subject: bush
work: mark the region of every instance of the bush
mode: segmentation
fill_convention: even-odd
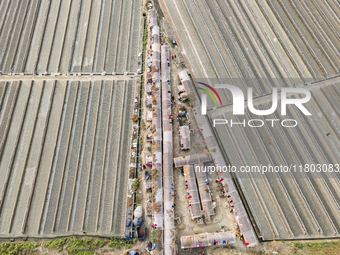
[[[134,115],[132,119],[134,121],[132,122],[137,122],[139,120],[139,116],[138,115]]]
[[[95,241],[94,240],[93,246],[97,248],[100,248],[106,245],[107,243],[107,241],[98,239]]]
[[[154,244],[157,240],[158,237],[157,230],[153,229],[155,230],[152,230],[151,234],[151,238],[150,238],[152,243]]]
[[[131,242],[126,241],[125,240],[121,238],[114,237],[110,239],[112,240],[107,244],[109,245],[107,246],[120,248],[121,246],[125,246],[125,245],[130,243]]]
[[[138,189],[140,184],[140,182],[137,178],[132,185],[132,188],[135,193]]]
[[[126,244],[125,247],[125,249],[131,249],[132,248],[132,244]]]
[[[294,243],[294,246],[298,248],[298,249],[302,249],[303,248],[303,244],[301,243]]]
[[[94,254],[91,251],[92,248],[91,245],[92,240],[90,239],[84,239],[76,238],[72,238],[71,240],[70,238],[67,244],[67,249],[70,254],[83,254],[81,255]],[[80,247],[81,249],[81,250],[79,249]],[[89,250],[84,250],[87,249]]]
[[[64,245],[68,242],[68,239],[66,238],[61,238],[63,239],[58,239],[52,240],[46,243],[45,243],[44,247],[47,248],[51,249],[55,248],[56,249],[60,252],[64,251],[63,250]]]
[[[0,243],[0,254],[9,254],[13,255],[28,254],[36,252],[38,247],[40,246],[40,243],[22,242],[17,242],[15,243]]]

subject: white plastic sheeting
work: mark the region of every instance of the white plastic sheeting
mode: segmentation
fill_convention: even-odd
[[[163,174],[164,196],[164,254],[167,255],[175,254],[174,250],[175,246],[175,237],[174,214],[174,201],[173,164],[173,147],[172,126],[171,97],[170,74],[170,67],[169,63],[170,49],[166,44],[161,47],[161,61],[162,83],[162,107],[163,129]]]
[[[179,126],[180,136],[181,146],[181,150],[189,150],[191,145],[190,144],[190,133],[189,126],[181,126],[180,128]]]
[[[202,171],[198,171],[195,169],[203,169],[203,164],[199,164],[194,166],[197,182],[198,184],[202,207],[206,217],[207,218],[215,214],[214,208],[213,207],[212,200],[207,178],[206,173]],[[198,167],[195,166],[200,166]]]
[[[197,184],[196,181],[196,177],[194,171],[194,169],[192,165],[185,165],[184,168],[184,175],[186,183],[186,192],[191,195],[188,197],[190,210],[191,215],[192,219],[201,218],[203,213],[202,213],[200,201]]]
[[[236,240],[234,232],[230,231],[226,232],[212,233],[204,233],[196,235],[186,236],[182,236],[181,239],[181,248],[184,249],[189,248],[204,247],[208,246],[225,245],[232,244],[236,242]]]
[[[181,157],[174,158],[174,163],[176,168],[182,167],[188,164],[196,164],[208,162],[212,161],[208,152],[207,153],[203,153],[190,155]]]
[[[149,27],[152,29],[156,24],[157,26],[157,17],[156,10],[152,9],[150,10],[149,11]]]
[[[153,178],[153,192],[155,195],[155,203],[160,204],[161,206],[160,210],[154,211],[152,216],[153,220],[153,226],[158,229],[163,229],[163,195],[162,178],[163,174],[162,163],[162,120],[161,105],[162,101],[161,98],[162,94],[161,93],[160,66],[160,49],[159,32],[159,28],[157,25],[157,16],[155,10],[149,10],[149,25],[152,32],[152,50],[153,48],[152,57],[152,86],[157,88],[152,95],[155,102],[156,99],[156,104],[152,104],[152,111],[153,119],[152,117],[153,139],[152,144],[153,144],[152,167],[152,171],[157,171],[157,178]]]

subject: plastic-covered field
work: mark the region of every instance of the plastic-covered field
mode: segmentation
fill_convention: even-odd
[[[259,230],[258,235],[266,239],[318,238],[337,237],[340,229],[340,216],[339,212],[340,194],[340,173],[335,171],[340,161],[340,149],[339,122],[340,110],[338,103],[340,99],[340,86],[336,84],[312,89],[312,99],[304,105],[311,112],[313,116],[305,116],[297,107],[287,106],[287,116],[282,116],[280,107],[272,114],[268,116],[255,116],[247,108],[245,116],[233,116],[232,111],[223,108],[210,112],[212,119],[225,119],[240,123],[245,120],[245,125],[216,125],[217,136],[221,143],[231,163],[238,169],[242,166],[257,166],[264,165],[281,166],[297,166],[296,171],[292,168],[291,172],[263,173],[242,173],[236,174],[241,188]],[[280,122],[285,119],[295,119],[299,125],[293,128],[283,127]],[[261,119],[265,126],[258,128],[252,128],[247,124],[250,119]],[[271,102],[258,104],[259,109],[270,109]],[[300,171],[300,165],[304,166],[308,165],[309,172]],[[277,119],[273,125],[265,119]],[[318,165],[326,171],[316,172]],[[295,124],[286,122],[285,126]],[[329,170],[331,164],[333,171]]]
[[[273,128],[269,127],[270,122],[266,122],[263,128],[236,127],[230,128],[226,125],[217,125],[214,135],[224,147],[225,155],[234,166],[268,164],[277,165],[304,164],[308,163],[321,164],[335,164],[340,162],[340,136],[339,85],[329,85],[338,83],[340,57],[339,50],[339,22],[340,4],[336,1],[327,0],[323,1],[311,0],[296,1],[208,0],[170,0],[160,0],[165,13],[173,26],[179,43],[186,55],[193,77],[199,79],[204,78],[213,85],[221,83],[227,79],[245,92],[248,87],[252,87],[254,96],[263,101],[259,103],[260,109],[269,109],[272,103],[266,97],[272,93],[272,87],[299,87],[307,84],[312,91],[312,99],[306,106],[314,116],[307,118],[296,109],[288,108],[288,118],[296,119],[299,124],[297,128],[282,128],[279,124]],[[278,175],[273,178],[250,178],[252,174],[239,176],[239,187],[245,198],[253,221],[257,227],[257,236],[266,240],[275,239],[314,238],[337,237],[340,229],[340,187],[339,174],[332,173],[328,174],[316,174],[317,177],[294,173],[288,178]],[[217,89],[224,106],[215,110],[208,107],[209,117],[232,120],[242,123],[243,119],[234,117],[227,106],[232,104],[232,94],[226,89]],[[245,120],[261,118],[246,111]],[[282,119],[279,109],[268,119]],[[212,100],[208,101],[208,106],[212,106]]]
[[[340,43],[338,39],[340,4],[336,1],[327,0],[322,2],[315,0],[309,1],[305,0],[297,2],[280,0],[276,1],[228,0],[195,0],[191,1],[177,0],[166,1],[160,0],[167,18],[169,18],[187,58],[192,72],[195,78],[207,78],[222,81],[228,79],[244,91],[248,87],[252,87],[254,96],[261,96],[272,92],[272,87],[297,87],[310,82],[317,81],[339,75],[340,57],[339,51]],[[227,89],[216,89],[221,97],[223,104],[231,103],[231,96]]]
[[[112,73],[137,72],[137,56],[141,46],[142,18],[142,0],[59,0],[47,1],[39,0],[25,1],[13,0],[15,1],[5,0],[0,2],[0,70],[1,74],[14,73],[40,74],[49,73]]]
[[[0,232],[0,236],[23,236],[42,237],[87,233],[108,236],[124,234],[124,228],[131,144],[132,120],[136,80],[84,80],[78,81],[42,79],[41,80],[7,81],[0,81]]]

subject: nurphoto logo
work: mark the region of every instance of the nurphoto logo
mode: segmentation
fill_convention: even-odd
[[[312,115],[306,108],[303,104],[308,102],[311,98],[311,94],[309,90],[302,88],[282,88],[281,93],[281,115],[286,117],[286,109],[288,104],[295,105],[304,115],[308,116]],[[245,97],[241,89],[234,85],[226,84],[217,84],[214,88],[227,89],[231,92],[233,99],[233,115],[237,115],[239,116],[245,114]],[[254,107],[253,100],[253,91],[251,87],[248,87],[247,92],[247,105],[250,112],[256,115],[260,116],[264,116],[269,115],[274,113],[277,108],[278,102],[278,91],[276,87],[272,88],[273,91],[272,96],[272,105],[270,109],[264,110],[259,110]],[[204,92],[201,96],[201,111],[202,115],[207,115],[207,94],[212,98],[217,107],[216,101],[211,92],[206,89],[201,88],[197,87],[207,93],[206,95]],[[248,121],[248,126],[253,127],[262,127],[264,124],[264,120],[258,119],[253,119]],[[297,121],[292,119],[286,119],[281,121],[282,127],[294,127],[297,125]],[[215,93],[219,100],[222,107],[222,102],[219,95],[213,87],[207,84],[199,82],[199,83],[205,86]],[[213,119],[214,127],[218,124],[227,124],[229,120],[221,119]],[[306,96],[302,98],[288,98],[288,94],[303,94]],[[237,124],[245,126],[246,122],[245,120],[236,123],[230,120],[231,127]],[[270,121],[273,127],[275,121],[279,121],[279,119],[266,119],[265,121]],[[294,123],[293,125],[288,125],[287,122]],[[256,126],[255,123],[259,123]]]

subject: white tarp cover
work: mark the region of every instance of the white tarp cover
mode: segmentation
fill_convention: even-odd
[[[232,244],[236,242],[235,233],[231,231],[227,231],[229,232],[209,233],[204,233],[196,235],[184,236],[181,237],[181,249],[192,248],[204,247],[208,246],[225,245]]]

